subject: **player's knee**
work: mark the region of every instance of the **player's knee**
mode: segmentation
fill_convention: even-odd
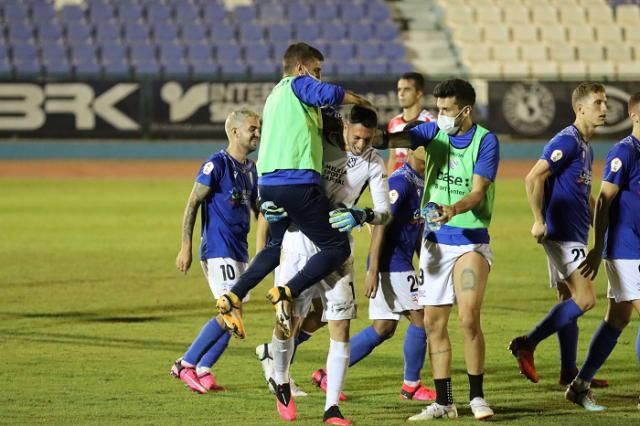
[[[578,295],[574,298],[574,302],[578,305],[583,312],[586,312],[594,308],[596,304],[596,300],[595,295],[587,293]]]
[[[480,318],[479,311],[475,310],[472,310],[468,312],[459,312],[459,325],[461,330],[466,334],[470,334],[474,335],[480,332]]]
[[[429,336],[433,336],[438,335],[442,333],[446,330],[446,321],[428,316],[425,316],[425,320],[424,322],[425,328]]]
[[[381,339],[386,340],[390,339],[395,333],[396,327],[392,324],[388,324],[384,323],[386,324],[375,324],[374,328],[376,332],[380,337]]]

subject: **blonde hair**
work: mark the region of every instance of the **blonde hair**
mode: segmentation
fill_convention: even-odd
[[[230,133],[232,128],[238,128],[247,118],[254,117],[259,119],[259,115],[255,112],[246,108],[242,108],[244,109],[235,110],[230,113],[227,117],[224,126],[227,137],[230,137]]]

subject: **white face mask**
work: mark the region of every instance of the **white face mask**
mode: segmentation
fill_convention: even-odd
[[[463,109],[454,117],[446,116],[440,113],[439,114],[437,120],[437,126],[443,131],[449,135],[454,135],[460,130],[460,125],[455,124],[456,120],[462,113],[465,110]]]

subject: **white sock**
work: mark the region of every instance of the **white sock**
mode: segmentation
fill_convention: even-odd
[[[274,334],[272,338],[271,350],[273,355],[274,379],[277,385],[289,382],[289,369],[291,358],[293,354],[294,344],[294,339],[292,338],[285,340],[279,340]]]
[[[197,366],[196,371],[197,375],[201,375],[205,373],[210,373],[210,368],[206,367]]]
[[[420,383],[419,379],[418,381],[412,381],[404,380],[404,384],[408,385],[406,386],[414,387],[418,386],[419,382]]]
[[[339,404],[339,394],[343,386],[349,364],[350,354],[350,346],[349,342],[340,342],[330,339],[330,346],[326,364],[327,376],[327,387],[325,407],[325,411],[331,407]]]

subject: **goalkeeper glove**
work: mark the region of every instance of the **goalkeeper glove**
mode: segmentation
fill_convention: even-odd
[[[260,204],[260,211],[263,215],[267,222],[271,223],[276,222],[285,218],[289,216],[287,213],[282,207],[278,207],[271,201],[266,201]]]
[[[374,216],[373,210],[369,208],[363,208],[354,207],[349,209],[345,208],[341,208],[331,211],[329,221],[333,229],[337,229],[341,232],[350,232],[354,227],[359,226],[366,222],[370,222]]]

